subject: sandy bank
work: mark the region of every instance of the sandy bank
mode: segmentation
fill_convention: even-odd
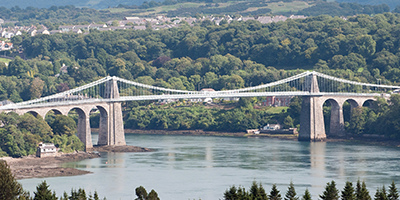
[[[72,168],[64,168],[60,167],[61,163],[71,162],[100,157],[100,154],[96,153],[77,152],[73,153],[67,153],[69,154],[60,153],[54,157],[49,157],[39,158],[33,155],[28,156],[20,158],[9,158],[11,157],[2,158],[0,159],[6,160],[11,169],[11,170],[17,180],[18,179],[34,178],[45,177],[68,176],[79,175],[90,173],[89,171],[80,170]]]

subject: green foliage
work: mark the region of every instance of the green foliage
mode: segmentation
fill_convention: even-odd
[[[364,181],[361,184],[360,180],[357,181],[356,190],[356,199],[359,200],[371,200],[371,198],[369,194],[369,192],[366,187],[366,185]]]
[[[221,109],[208,109],[204,106],[195,104],[180,102],[178,106],[173,104],[148,106],[139,107],[135,106],[131,107],[124,117],[124,127],[134,129],[153,129],[176,130],[199,129],[234,132],[243,131],[252,128],[257,128],[268,123],[268,121],[273,119],[282,120],[280,114],[270,114],[268,110],[260,109],[255,109],[251,106],[246,108],[238,107],[229,110]]]
[[[305,191],[304,195],[302,196],[302,200],[311,200],[312,199],[311,196],[310,191],[309,193],[308,187]]]
[[[51,122],[53,123],[49,123],[50,126],[53,130],[54,134],[59,135],[67,134],[65,135],[70,136],[71,136],[75,135],[77,126],[76,123],[71,117],[63,115],[56,115],[54,119],[55,120]]]
[[[355,193],[354,188],[351,182],[347,181],[343,190],[341,194],[341,199],[344,200],[355,200],[356,198],[356,197]]]
[[[286,192],[284,200],[299,200],[299,197],[295,196],[297,195],[295,190],[293,182],[291,181],[288,188],[287,192]]]
[[[269,195],[268,196],[269,200],[280,200],[282,199],[279,191],[276,186],[276,184],[274,184],[273,183],[272,188]]]
[[[336,187],[336,185],[335,181],[332,181],[326,185],[325,190],[322,195],[319,195],[320,198],[324,200],[338,200],[339,198],[339,193]]]
[[[391,184],[389,187],[388,194],[387,196],[389,200],[398,200],[399,198],[399,194],[398,192],[395,184],[393,180]]]
[[[18,199],[18,197],[24,194],[22,186],[15,179],[11,172],[11,170],[7,163],[4,161],[0,161],[0,199],[5,200],[11,200]]]
[[[151,190],[150,193],[147,194],[147,193],[146,189],[142,186],[140,186],[135,189],[135,191],[137,196],[136,200],[160,200],[160,198],[158,196],[157,192],[154,191],[156,190]]]
[[[50,189],[49,190],[49,185],[47,185],[46,181],[41,182],[36,188],[36,192],[34,192],[34,196],[33,200],[57,200],[57,198],[55,192],[52,193]]]
[[[64,152],[71,152],[75,150],[83,150],[85,145],[74,135],[70,135],[66,133],[59,132],[57,135],[54,135],[51,128],[40,116],[36,117],[28,113],[20,116],[14,112],[6,113],[2,113],[0,113],[0,122],[5,125],[0,128],[0,155],[5,156],[20,157],[35,154],[37,146],[39,142],[52,142]],[[75,123],[70,127],[74,127],[76,132],[76,123],[72,120]]]
[[[388,200],[388,197],[387,196],[385,187],[384,186],[381,188],[377,188],[377,190],[374,197],[374,200]]]

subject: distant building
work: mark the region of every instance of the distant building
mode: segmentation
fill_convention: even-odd
[[[289,106],[290,102],[290,100],[294,97],[290,96],[268,96],[265,98],[267,99],[262,102],[263,107],[264,106],[278,106],[276,107],[285,106]]]
[[[0,51],[4,51],[9,50],[13,48],[13,43],[9,43],[2,41],[0,41]]]
[[[280,130],[281,129],[281,125],[279,124],[266,124],[268,125],[264,126],[262,130]]]
[[[37,149],[36,156],[41,158],[44,157],[55,156],[57,152],[57,149],[53,143],[44,143],[40,142],[38,147]]]

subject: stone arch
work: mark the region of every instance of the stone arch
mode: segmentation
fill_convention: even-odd
[[[78,115],[77,134],[78,138],[83,142],[86,148],[90,148],[93,146],[92,143],[91,133],[90,126],[89,113],[87,112],[85,112],[85,110],[79,107],[72,107],[68,110],[67,114],[68,113],[73,110],[77,110],[75,111],[79,114]]]
[[[329,125],[329,135],[332,136],[338,136],[343,134],[344,133],[344,129],[343,112],[342,105],[343,103],[333,98],[327,98],[324,103],[327,102],[329,102],[331,106],[330,120]]]
[[[109,115],[108,110],[106,110],[103,106],[97,105],[96,107],[100,112],[100,117],[98,141],[98,145],[108,145],[109,143],[109,122]]]
[[[44,117],[39,114],[38,112],[31,110],[29,111],[28,111],[22,114],[29,113],[33,115],[33,116],[37,118],[39,116],[43,117],[44,119]]]
[[[375,99],[366,99],[364,100],[363,101],[361,105],[364,107],[365,106],[371,108],[373,108],[374,104],[372,103],[376,101]]]

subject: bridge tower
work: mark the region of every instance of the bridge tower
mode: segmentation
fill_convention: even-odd
[[[316,74],[312,73],[306,77],[304,85],[305,89],[310,92],[310,95],[304,96],[302,97],[303,99],[301,111],[300,127],[299,138],[297,139],[304,141],[321,141],[326,139],[323,111],[323,103],[324,103],[320,97],[318,83]]]
[[[124,133],[123,121],[121,105],[121,102],[112,102],[107,103],[108,105],[108,112],[107,112],[100,108],[100,115],[99,134],[98,145],[115,145],[119,146],[122,145],[126,145]],[[104,98],[111,99],[119,99],[119,93],[117,81],[113,78],[106,82],[105,94]]]

